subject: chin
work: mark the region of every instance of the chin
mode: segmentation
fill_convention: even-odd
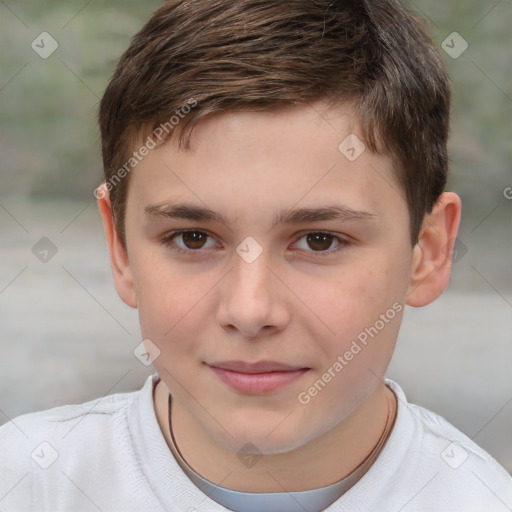
[[[286,419],[283,423],[283,416],[278,419],[271,422],[256,421],[251,424],[244,423],[238,424],[231,422],[226,427],[231,436],[224,432],[219,433],[222,437],[216,438],[216,442],[222,445],[227,449],[233,452],[239,453],[243,449],[244,452],[262,455],[276,455],[290,452],[299,448],[314,439],[314,435],[307,435],[304,430],[304,425],[296,424],[297,425],[286,424]]]

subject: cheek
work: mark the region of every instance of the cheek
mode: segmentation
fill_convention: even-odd
[[[404,296],[407,285],[401,264],[394,255],[388,259],[381,257],[375,261],[352,266],[346,270],[341,270],[332,278],[310,280],[302,289],[307,290],[307,302],[318,316],[308,315],[308,329],[312,337],[326,355],[312,380],[322,379],[329,382],[328,386],[333,392],[324,392],[321,401],[336,403],[347,390],[364,389],[366,385],[375,384],[378,377],[383,378],[393,352],[402,317]]]
[[[212,320],[213,312],[209,299],[211,291],[215,284],[215,280],[199,279],[191,281],[177,274],[155,276],[152,272],[151,275],[141,276],[140,286],[141,298],[138,305],[141,332],[144,339],[149,339],[158,347],[159,355],[152,363],[155,369],[175,396],[187,401],[187,393],[183,394],[183,385],[188,389],[195,389],[193,377],[199,371],[203,358],[204,348],[201,342],[205,329],[213,338],[218,337]]]
[[[343,318],[335,325],[336,335],[324,337],[319,341],[327,357],[322,365],[316,368],[310,379],[304,386],[297,397],[298,402],[308,410],[322,412],[308,414],[305,420],[315,430],[341,421],[354,411],[359,405],[384,380],[394,349],[403,312],[403,305],[397,301],[381,310],[373,307],[370,311],[363,308],[353,308],[354,314],[339,312],[339,318]]]
[[[310,308],[322,322],[316,321],[318,331],[322,327],[325,333],[330,332],[333,336],[347,340],[357,336],[361,330],[372,325],[397,301],[401,301],[406,286],[404,280],[398,275],[397,270],[381,261],[380,265],[368,263],[339,269],[336,273],[319,277],[309,278],[303,284],[304,304]]]
[[[188,334],[188,338],[193,338],[192,333],[211,316],[207,310],[208,302],[207,298],[214,288],[217,280],[215,276],[167,263],[161,253],[154,250],[154,254],[142,254],[134,255],[132,264],[135,269],[134,277],[142,335],[150,339],[164,350],[175,340],[181,340]]]

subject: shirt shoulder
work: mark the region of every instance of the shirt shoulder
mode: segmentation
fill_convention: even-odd
[[[413,415],[422,431],[423,443],[426,456],[430,454],[429,446],[434,448],[434,454],[439,455],[438,459],[452,469],[460,467],[468,460],[471,467],[489,471],[495,471],[497,477],[504,476],[509,480],[510,476],[502,466],[487,452],[466,435],[438,414],[415,404],[407,404],[409,410]]]
[[[432,510],[446,510],[447,505],[468,511],[479,510],[507,511],[512,507],[512,479],[508,472],[487,452],[445,419],[437,414],[420,406],[408,403],[403,392],[399,386],[392,382],[391,387],[397,396],[403,425],[407,423],[409,427],[409,438],[406,434],[403,439],[408,439],[406,454],[401,464],[403,472],[408,474],[407,480],[416,486],[419,493],[404,510],[416,510],[415,506],[419,506],[418,510],[427,505]]]
[[[189,481],[172,455],[159,426],[154,409],[153,395],[158,376],[149,376],[144,386],[136,392],[108,396],[82,404],[61,407],[18,417],[0,428],[0,510],[7,511],[71,510],[78,512],[98,511],[121,512],[162,512],[166,510],[228,510],[212,501]]]
[[[7,506],[12,503],[15,510],[34,510],[48,502],[48,493],[59,491],[59,487],[54,485],[55,481],[65,484],[65,475],[73,475],[73,469],[79,464],[83,467],[95,468],[108,457],[113,445],[111,441],[116,432],[118,438],[122,439],[127,428],[127,410],[133,399],[134,392],[112,395],[85,403],[74,405],[68,405],[16,417],[0,427],[0,496],[4,497],[3,505]]]
[[[37,440],[43,438],[48,441],[65,439],[81,422],[86,422],[86,425],[111,422],[124,413],[133,398],[133,393],[122,393],[108,396],[80,404],[61,406],[46,410],[22,415],[12,419],[0,427],[0,446],[10,452],[14,445],[25,445],[30,446]],[[87,433],[91,434],[95,431],[88,429],[81,429],[81,434]],[[6,458],[1,458],[4,463]]]

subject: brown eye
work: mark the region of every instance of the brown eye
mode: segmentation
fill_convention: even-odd
[[[206,243],[208,239],[208,234],[198,231],[188,231],[181,233],[181,236],[184,244],[187,249],[201,249]]]
[[[202,250],[212,249],[218,246],[218,245],[212,236],[205,232],[197,230],[188,230],[184,231],[179,231],[169,235],[164,236],[162,240],[165,246],[170,248],[187,252],[198,252]]]
[[[314,251],[325,251],[329,249],[332,245],[335,238],[334,236],[328,233],[316,232],[318,233],[310,233],[306,236],[306,240],[308,247]]]

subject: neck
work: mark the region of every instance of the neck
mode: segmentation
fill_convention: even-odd
[[[383,385],[377,388],[348,418],[315,440],[292,451],[282,454],[262,456],[254,466],[247,468],[243,466],[235,453],[225,449],[213,440],[179,403],[173,403],[172,414],[173,435],[182,456],[193,469],[205,479],[227,488],[245,492],[289,492],[314,489],[326,486],[344,478],[356,469],[370,454],[381,439],[390,413],[394,416],[394,409],[390,411],[389,405],[393,406],[396,402],[392,391]],[[177,453],[170,434],[168,416],[168,390],[161,380],[156,387],[154,400],[158,422],[169,447],[177,458]]]

